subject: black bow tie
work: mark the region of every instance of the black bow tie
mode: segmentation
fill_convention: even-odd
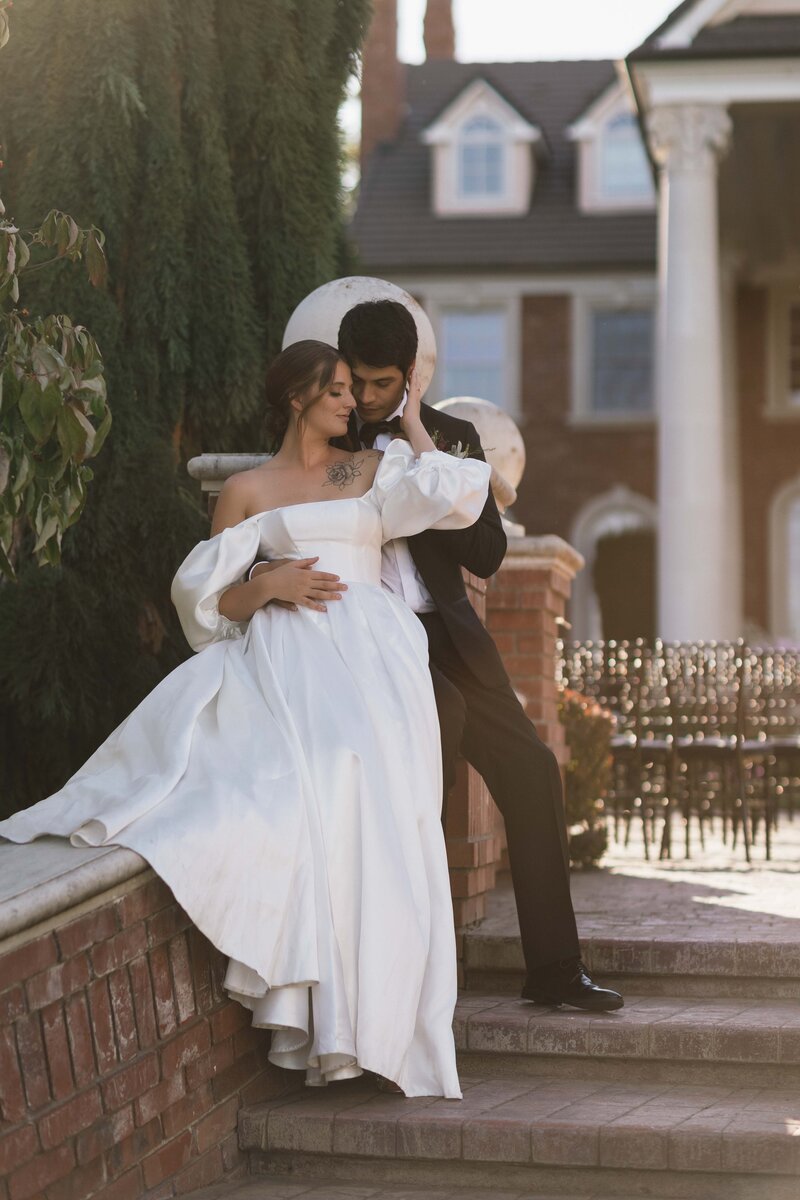
[[[363,423],[359,432],[359,438],[363,448],[373,448],[377,437],[384,433],[396,437],[401,431],[401,417],[396,417],[389,420],[382,421],[375,423]]]

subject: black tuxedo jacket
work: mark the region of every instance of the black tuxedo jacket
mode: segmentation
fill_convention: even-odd
[[[462,566],[480,578],[488,578],[498,570],[506,553],[507,541],[491,488],[484,509],[475,524],[465,529],[448,531],[428,530],[408,539],[410,553],[461,658],[482,684],[497,688],[509,681],[497,648],[469,601],[461,571]],[[477,433],[472,424],[437,410],[423,403],[421,409],[422,422],[429,434],[439,433],[439,441],[454,447],[459,443],[470,448],[471,456],[486,460]],[[352,414],[348,438],[339,441],[340,447],[352,450],[360,449],[356,420]]]

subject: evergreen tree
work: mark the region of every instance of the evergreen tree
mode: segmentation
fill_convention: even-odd
[[[0,586],[0,811],[12,811],[58,788],[119,721],[188,652],[169,601],[170,578],[192,543],[207,535],[208,522],[184,469],[187,455],[210,450],[259,449],[261,380],[292,307],[311,289],[338,273],[342,246],[337,113],[369,17],[367,0],[105,0],[40,0],[15,6],[0,79],[0,140],[5,148],[0,188],[8,208],[23,226],[55,206],[106,232],[110,285],[101,292],[57,267],[31,291],[41,311],[64,311],[91,328],[103,352],[115,427],[96,463],[96,476],[83,518],[65,537],[60,568],[23,568],[18,584]]]

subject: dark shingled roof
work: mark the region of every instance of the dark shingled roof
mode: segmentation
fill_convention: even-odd
[[[396,141],[375,151],[367,166],[351,231],[360,255],[360,268],[381,273],[399,269],[435,270],[652,268],[656,254],[656,219],[654,213],[583,214],[578,210],[576,182],[577,146],[566,138],[567,127],[583,114],[615,78],[614,64],[608,61],[466,64],[450,61],[435,61],[407,67],[408,116]],[[431,149],[421,141],[420,134],[472,81],[480,77],[494,87],[529,121],[542,129],[545,145],[543,157],[537,154],[537,175],[530,212],[522,217],[436,217],[431,205]]]
[[[800,54],[800,15],[745,16],[717,25],[705,27],[699,31],[688,47],[662,48],[657,45],[658,39],[682,16],[696,4],[698,0],[690,0],[676,8],[663,24],[629,55],[629,61],[702,59],[771,56],[791,57]]]

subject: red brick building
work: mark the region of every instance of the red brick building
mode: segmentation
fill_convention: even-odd
[[[687,0],[622,65],[607,61],[461,63],[454,60],[451,5],[429,3],[425,29],[427,62],[413,66],[396,62],[396,0],[379,0],[363,63],[363,180],[353,230],[362,272],[384,276],[413,292],[426,307],[438,337],[439,365],[430,400],[471,393],[495,401],[514,414],[525,436],[528,464],[514,515],[532,533],[556,532],[578,548],[589,564],[576,583],[572,617],[576,636],[724,637],[759,631],[770,637],[800,639],[800,146],[800,1]]]

